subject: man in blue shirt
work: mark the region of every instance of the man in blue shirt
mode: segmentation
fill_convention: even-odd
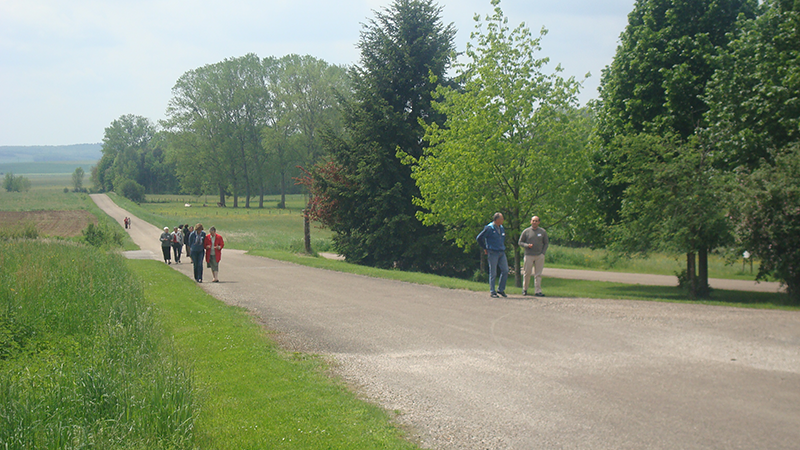
[[[494,214],[492,222],[486,225],[476,239],[479,245],[484,251],[487,257],[489,268],[489,281],[491,297],[497,298],[498,294],[503,297],[508,297],[505,293],[505,289],[509,271],[504,242],[505,238],[505,231],[503,226],[504,218],[500,212]],[[495,292],[495,283],[499,272],[499,281],[498,290]]]

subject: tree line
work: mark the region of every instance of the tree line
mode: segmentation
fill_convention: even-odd
[[[289,55],[281,58],[259,58],[255,53],[190,70],[180,77],[173,88],[166,119],[157,124],[141,116],[125,115],[116,120],[105,130],[101,161],[91,170],[95,189],[124,191],[140,200],[146,193],[214,193],[219,195],[219,205],[226,206],[226,196],[233,196],[233,207],[239,207],[239,198],[244,198],[245,207],[250,207],[251,198],[259,198],[259,207],[263,207],[264,196],[276,183],[282,196],[280,207],[285,206],[285,193],[294,186],[291,177],[298,173],[294,166],[312,164],[323,154],[320,143],[322,128],[336,129],[338,119],[338,99],[347,97],[349,88],[346,70],[310,56]]]
[[[709,296],[707,261],[710,252],[747,250],[762,261],[758,278],[772,275],[786,283],[794,300],[800,298],[800,176],[800,62],[799,7],[789,0],[637,0],[613,61],[602,73],[599,99],[582,108],[577,100],[582,80],[562,77],[560,66],[548,68],[549,58],[540,55],[544,28],[537,37],[523,24],[511,30],[497,0],[492,1],[493,12],[477,20],[462,62],[455,59],[454,25],[442,22],[441,8],[430,0],[395,0],[362,26],[359,62],[346,70],[309,57],[265,58],[248,55],[189,71],[175,84],[162,130],[150,139],[151,159],[171,167],[170,174],[142,180],[149,190],[164,186],[189,192],[218,192],[223,205],[227,196],[261,199],[271,178],[284,187],[291,182],[290,169],[299,164],[305,170],[298,180],[310,193],[306,219],[319,221],[332,230],[335,249],[353,263],[469,277],[479,264],[474,237],[496,210],[506,215],[517,275],[521,256],[516,239],[532,213],[541,217],[556,241],[610,248],[628,254],[661,250],[686,253],[686,268],[680,279],[692,296]],[[96,185],[133,176],[125,160],[99,163]],[[142,168],[149,157],[134,151]],[[108,139],[109,153],[118,152]]]

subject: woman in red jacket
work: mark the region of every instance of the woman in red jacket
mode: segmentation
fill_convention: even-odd
[[[208,235],[205,236],[204,244],[205,252],[205,256],[208,267],[212,270],[213,278],[212,282],[219,282],[218,276],[219,266],[219,262],[221,258],[221,251],[224,246],[224,242],[222,236],[216,233],[216,227],[211,227]]]

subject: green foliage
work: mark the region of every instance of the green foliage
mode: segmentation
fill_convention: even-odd
[[[415,217],[418,210],[412,199],[420,195],[409,170],[396,155],[398,149],[414,157],[422,156],[424,130],[421,123],[443,122],[443,117],[431,107],[432,96],[439,80],[443,80],[450,61],[455,31],[451,25],[443,26],[440,17],[441,9],[430,1],[397,0],[366,24],[360,39],[361,63],[351,71],[355,96],[344,108],[345,133],[341,136],[327,135],[325,144],[332,158],[332,170],[314,170],[318,197],[336,207],[327,209],[332,212],[328,224],[333,231],[336,249],[351,262],[382,267],[397,267],[411,270],[464,272],[464,258],[460,251],[443,239],[443,230],[438,227],[425,227]]]
[[[145,192],[152,193],[172,192],[177,189],[174,166],[168,161],[164,150],[165,144],[156,132],[155,126],[146,118],[129,114],[121,116],[105,129],[102,151],[103,155],[97,165],[92,168],[92,178],[96,191],[112,191],[122,188],[119,184],[131,179],[144,187]]]
[[[404,152],[398,152],[411,167],[421,195],[414,201],[422,208],[416,215],[426,225],[443,225],[447,236],[462,247],[474,247],[476,234],[495,212],[500,211],[505,215],[508,241],[515,249],[516,274],[519,270],[518,237],[532,215],[539,215],[548,223],[563,221],[575,212],[588,164],[586,145],[590,129],[590,119],[576,109],[579,84],[572,78],[566,80],[555,74],[545,74],[543,68],[549,59],[539,59],[534,55],[541,51],[540,37],[534,39],[525,24],[509,31],[507,19],[497,6],[484,31],[479,21],[466,52],[470,60],[457,71],[463,87],[439,87],[436,92],[437,101],[432,104],[434,110],[448,118],[443,125],[422,123],[426,130],[425,138],[430,144],[422,157],[416,158]]]
[[[726,167],[733,168],[742,165],[753,171],[763,160],[771,162],[775,149],[783,149],[790,143],[800,141],[800,32],[800,6],[797,2],[770,0],[761,5],[759,17],[753,19],[747,18],[740,21],[731,41],[723,50],[716,62],[718,68],[708,87],[708,105],[709,137],[725,155]]]
[[[74,188],[74,192],[83,192],[83,179],[85,174],[82,166],[75,169],[72,175],[73,186]]]
[[[145,202],[145,188],[134,180],[128,179],[120,179],[115,182],[115,190],[121,195],[135,202]]]
[[[98,225],[94,225],[93,223],[89,223],[86,229],[82,230],[82,240],[89,245],[100,248],[111,249],[121,247],[123,242],[124,234],[118,230],[102,223]]]
[[[3,183],[3,188],[8,192],[24,192],[30,190],[30,181],[28,178],[21,176],[14,176],[12,172],[6,172]]]
[[[625,165],[618,168],[615,182],[626,185],[620,223],[614,229],[614,248],[627,253],[646,253],[653,250],[680,252],[697,252],[704,248],[714,248],[728,241],[727,223],[724,214],[725,208],[722,190],[720,174],[713,167],[713,153],[702,147],[695,138],[685,144],[675,137],[661,137],[643,134],[618,138],[617,147],[624,151]]]
[[[89,247],[40,241],[23,241],[14,243],[0,242],[0,350],[0,440],[6,449],[52,448],[192,448],[192,429],[196,414],[191,382],[185,369],[176,363],[167,340],[157,327],[151,310],[145,302],[140,284],[133,279],[120,256],[101,252]]]
[[[714,59],[719,47],[725,45],[740,13],[752,18],[756,7],[756,0],[638,0],[629,16],[629,23],[620,37],[620,43],[613,61],[602,73],[600,92],[601,100],[598,115],[598,147],[592,161],[595,173],[593,185],[608,225],[618,219],[625,185],[613,183],[617,165],[622,164],[625,153],[615,146],[617,136],[645,133],[657,135],[675,135],[685,140],[705,124],[704,115],[708,108],[704,101],[706,85],[714,73]]]
[[[784,153],[773,155],[774,164],[765,163],[751,173],[740,173],[732,201],[738,206],[731,209],[731,216],[735,223],[741,249],[747,250],[762,260],[758,274],[759,279],[772,275],[787,285],[788,294],[796,304],[800,304],[800,144],[796,144]]]

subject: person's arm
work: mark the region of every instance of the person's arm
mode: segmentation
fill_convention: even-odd
[[[524,229],[521,234],[518,242],[518,246],[522,248],[527,248],[531,245],[527,242],[526,237],[526,233]]]
[[[545,230],[543,238],[543,245],[542,254],[545,255],[549,245],[549,238],[547,233]]]
[[[484,227],[484,228],[479,234],[476,238],[477,241],[479,246],[484,250],[488,249],[487,248],[485,243],[486,239],[485,235],[488,228],[489,227]]]

